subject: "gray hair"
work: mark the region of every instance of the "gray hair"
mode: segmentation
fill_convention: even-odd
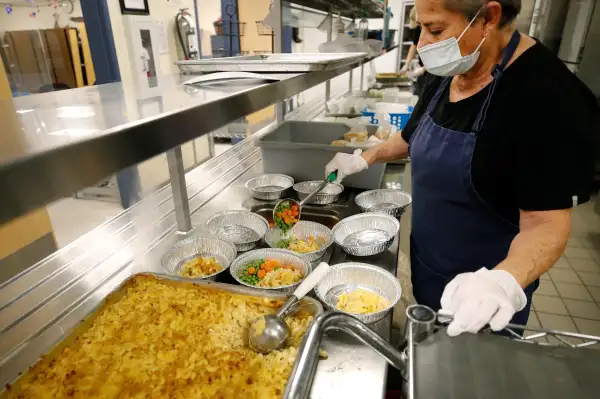
[[[445,7],[449,10],[462,13],[466,19],[470,20],[475,17],[478,11],[486,5],[490,0],[445,0]],[[521,0],[495,0],[502,6],[502,14],[499,26],[501,29],[515,20],[521,9]]]

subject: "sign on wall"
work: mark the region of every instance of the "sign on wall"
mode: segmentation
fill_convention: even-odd
[[[149,11],[148,0],[119,0],[122,14],[145,15],[149,15]]]

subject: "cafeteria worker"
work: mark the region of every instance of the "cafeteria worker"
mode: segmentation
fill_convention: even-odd
[[[594,136],[598,123],[598,111],[594,95],[541,43],[515,29],[515,20],[521,8],[521,0],[416,0],[417,17],[422,30],[417,49],[427,71],[432,73],[405,129],[388,141],[363,153],[337,154],[326,168],[326,173],[337,169],[339,178],[367,169],[372,164],[410,156],[413,206],[411,245],[411,270],[414,296],[418,303],[452,312],[455,316],[447,331],[451,337],[466,332],[475,333],[487,324],[494,330],[502,330],[509,322],[526,325],[532,296],[539,283],[539,277],[550,269],[564,251],[570,232],[571,209],[589,199],[594,169]]]

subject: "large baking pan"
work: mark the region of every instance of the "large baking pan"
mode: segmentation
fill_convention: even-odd
[[[233,72],[298,72],[323,71],[337,68],[360,61],[366,57],[366,53],[358,52],[360,53],[312,53],[268,54],[205,59],[197,60],[188,60],[175,62],[182,73],[188,73]]]
[[[78,337],[90,328],[96,317],[98,317],[104,308],[117,302],[125,295],[127,285],[130,281],[138,276],[150,276],[174,285],[187,286],[193,285],[208,289],[212,289],[245,296],[284,300],[289,296],[283,293],[260,290],[237,285],[227,284],[204,280],[194,281],[178,277],[152,273],[140,273],[133,274],[123,281],[112,291],[95,307],[87,315],[81,322],[70,330],[64,332],[64,338],[50,348],[44,356],[51,359],[61,353],[63,349],[73,344]],[[323,307],[317,300],[309,297],[304,297],[301,302],[301,309],[315,316],[323,312]],[[13,370],[17,378],[9,385],[13,388],[18,388],[20,379],[27,373],[27,370]],[[0,394],[0,398],[11,398],[11,392],[13,389],[8,390],[3,386]]]

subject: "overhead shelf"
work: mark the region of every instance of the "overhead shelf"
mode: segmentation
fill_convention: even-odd
[[[135,90],[116,83],[16,98],[14,102],[21,124],[21,131],[12,134],[20,143],[11,153],[0,159],[0,185],[4,194],[0,197],[0,225],[55,200],[72,194],[126,168],[139,163],[210,132],[233,121],[329,80],[359,66],[355,63],[331,70],[298,74],[279,74],[282,80],[276,83],[230,88],[190,88],[182,84],[189,76],[162,76],[151,89]]]
[[[332,11],[334,14],[340,13],[342,17],[355,18],[361,18],[363,8],[368,18],[381,18],[384,16],[383,3],[377,0],[304,0],[292,0],[290,3],[326,12]]]

